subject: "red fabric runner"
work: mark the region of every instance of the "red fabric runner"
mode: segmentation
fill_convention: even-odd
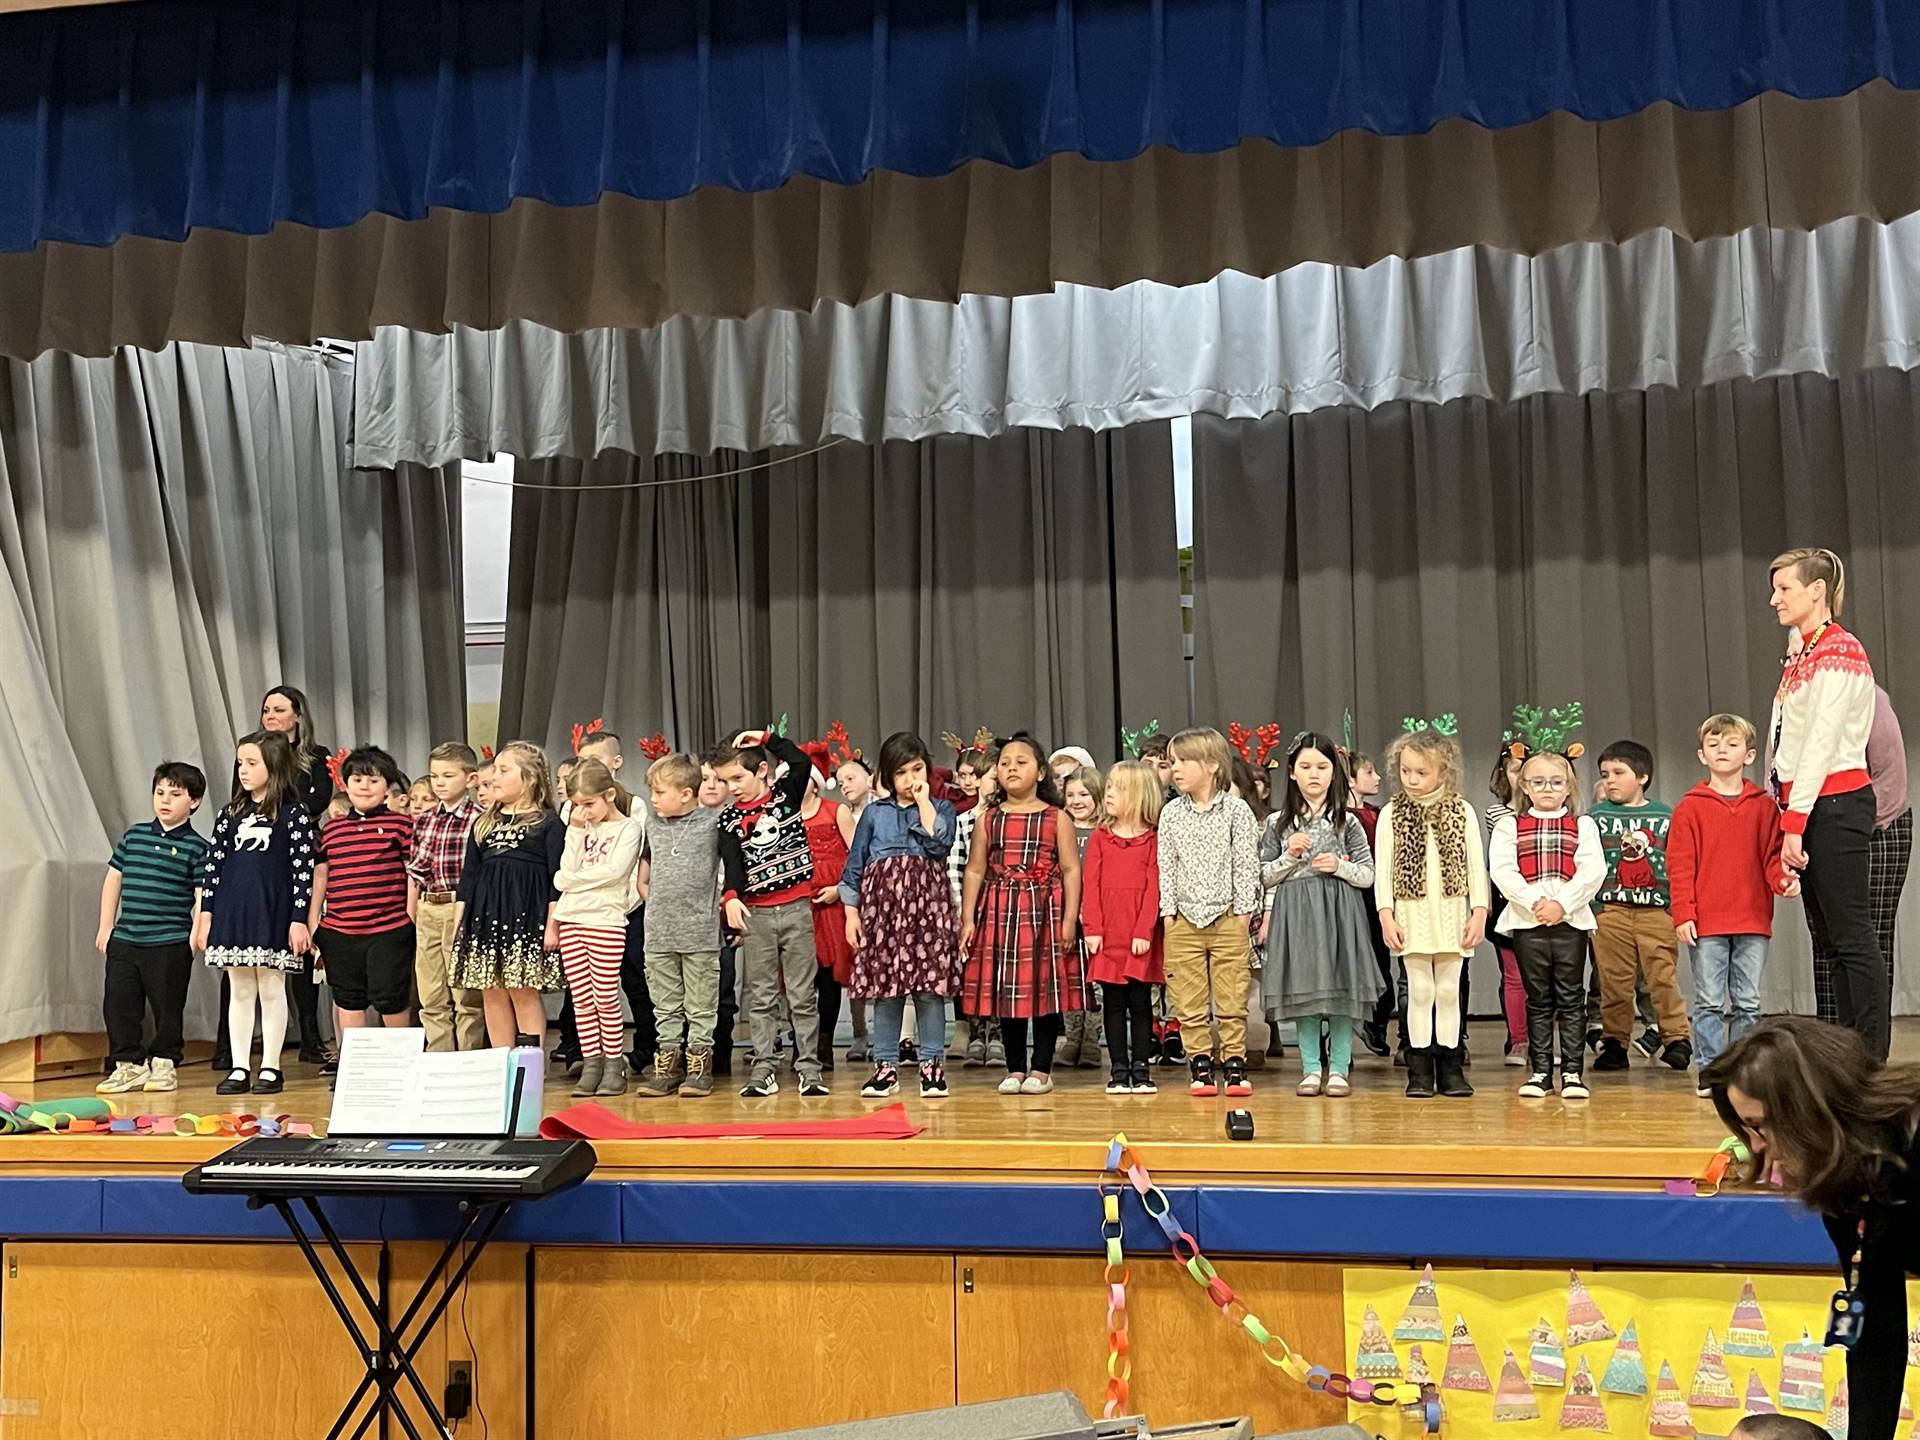
[[[857,1116],[832,1119],[704,1124],[644,1124],[622,1119],[596,1103],[584,1102],[542,1119],[539,1135],[548,1140],[624,1140],[746,1138],[885,1140],[912,1138],[925,1128],[909,1121],[903,1104],[897,1103]]]

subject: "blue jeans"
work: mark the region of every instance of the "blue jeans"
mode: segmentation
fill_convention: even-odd
[[[1692,1016],[1693,1040],[1696,1062],[1702,1071],[1754,1026],[1760,1017],[1760,979],[1768,948],[1768,937],[1757,935],[1699,936],[1691,955],[1696,1001]],[[1730,1027],[1723,1015],[1731,1007]]]
[[[914,994],[918,1050],[920,1061],[944,1062],[948,1002],[945,997],[928,992]],[[875,1062],[898,1066],[900,1042],[907,996],[890,996],[874,1000],[873,1036]]]

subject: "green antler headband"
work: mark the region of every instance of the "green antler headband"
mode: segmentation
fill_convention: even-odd
[[[1542,752],[1558,754],[1570,760],[1579,758],[1584,752],[1585,746],[1578,742],[1568,743],[1572,734],[1584,725],[1584,708],[1582,702],[1576,700],[1548,709],[1525,703],[1514,706],[1511,723],[1503,733],[1503,743],[1512,756],[1524,760]]]
[[[1409,733],[1431,732],[1450,739],[1457,737],[1458,726],[1457,715],[1453,712],[1445,712],[1428,718],[1413,716],[1403,717],[1402,728]]]
[[[1123,726],[1120,733],[1125,748],[1130,758],[1138,759],[1142,744],[1158,735],[1160,731],[1160,723],[1157,718],[1149,720],[1139,731],[1128,730]]]

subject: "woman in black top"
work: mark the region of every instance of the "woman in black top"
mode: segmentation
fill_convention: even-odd
[[[314,741],[306,696],[300,689],[282,683],[265,692],[261,705],[259,729],[286,735],[298,765],[297,796],[316,827],[323,822],[334,791],[325,748]],[[318,987],[308,976],[297,976],[288,984],[299,1032],[299,1061],[322,1065],[329,1061],[320,1029]],[[223,972],[220,1014],[213,1069],[231,1069],[230,1045],[227,1021],[227,981]],[[237,765],[231,793],[237,798],[240,793]]]
[[[1920,1194],[1920,1065],[1885,1063],[1874,1056],[1856,1033],[1806,1017],[1783,1017],[1763,1021],[1711,1065],[1702,1077],[1722,1118],[1754,1153],[1746,1178],[1764,1182],[1769,1170],[1778,1171],[1782,1189],[1821,1216],[1836,1248],[1844,1281],[1862,1307],[1859,1336],[1847,1355],[1852,1440],[1893,1440],[1907,1363],[1906,1276],[1920,1272],[1920,1230],[1911,1207]]]

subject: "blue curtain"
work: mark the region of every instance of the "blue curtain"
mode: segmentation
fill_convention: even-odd
[[[49,238],[100,245],[130,234],[180,240],[192,226],[258,235],[284,220],[334,229],[376,212],[416,219],[432,206],[495,213],[517,198],[586,205],[607,191],[664,200],[707,186],[760,191],[800,174],[851,184],[875,169],[936,176],[977,158],[1020,168],[1058,151],[1117,161],[1159,144],[1190,153],[1216,152],[1252,138],[1310,146],[1348,127],[1413,134],[1453,115],[1504,128],[1561,108],[1591,120],[1620,116],[1664,99],[1700,111],[1727,108],[1768,89],[1815,97],[1847,93],[1874,77],[1920,89],[1920,6],[1908,0],[450,0],[152,0],[12,15],[0,21],[0,251],[24,251]]]

